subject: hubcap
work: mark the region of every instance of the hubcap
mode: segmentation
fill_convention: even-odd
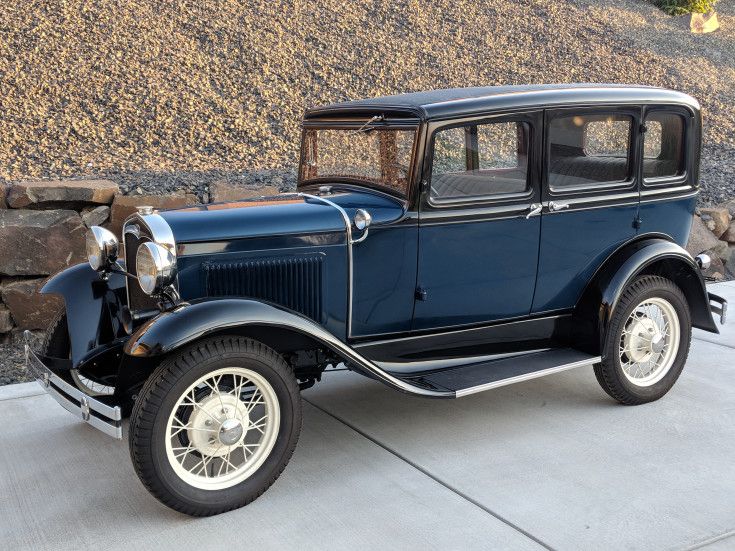
[[[633,311],[627,319],[620,338],[619,354],[622,370],[627,379],[638,386],[650,386],[661,380],[670,369],[674,362],[678,351],[680,339],[680,326],[678,316],[673,306],[664,299],[656,297],[641,302]]]
[[[274,389],[262,375],[249,369],[233,367],[217,370],[202,377],[189,387],[179,398],[170,415],[167,426],[166,450],[169,463],[176,474],[187,483],[197,488],[214,490],[232,487],[251,476],[265,461],[276,442],[280,420],[279,404]]]

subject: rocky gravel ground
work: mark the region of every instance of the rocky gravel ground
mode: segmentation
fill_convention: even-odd
[[[283,173],[283,189],[292,186],[298,147],[300,117],[307,105],[437,87],[545,82],[606,81],[663,85],[689,92],[701,100],[707,121],[703,170],[703,201],[716,202],[735,195],[735,112],[728,107],[735,101],[735,9],[732,2],[719,2],[723,30],[704,36],[689,34],[687,17],[671,18],[644,0],[610,0],[603,2],[575,0],[433,0],[378,0],[370,2],[279,0],[198,2],[181,0],[133,0],[110,2],[103,0],[0,2],[0,177],[9,180],[31,177],[102,176],[116,180],[126,192],[163,192],[176,188],[205,194],[208,183],[222,178],[248,182]]]
[[[193,192],[204,200],[215,181],[272,185],[284,190],[294,187],[302,111],[308,106],[336,101],[441,87],[550,82],[616,82],[660,85],[688,92],[701,101],[706,122],[702,166],[702,204],[719,203],[735,196],[735,2],[723,1],[717,5],[723,29],[710,35],[691,35],[687,17],[670,17],[643,0],[482,0],[376,0],[371,2],[275,0],[197,2],[192,0],[28,0],[24,2],[0,2],[0,182],[31,178],[104,177],[115,181],[126,194]],[[23,380],[21,348],[15,343],[0,344],[0,384]]]

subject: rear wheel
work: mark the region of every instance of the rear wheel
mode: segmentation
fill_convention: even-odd
[[[605,342],[605,359],[595,366],[596,377],[603,389],[613,398],[626,405],[635,405],[657,400],[667,393],[681,374],[688,355],[691,338],[691,319],[687,301],[679,287],[669,280],[658,276],[642,276],[634,281],[624,292],[612,316]]]
[[[151,493],[169,507],[189,515],[204,516],[221,513],[247,504],[259,496],[276,480],[287,464],[297,443],[301,425],[301,402],[298,384],[292,371],[280,355],[257,341],[233,336],[203,341],[166,359],[146,382],[133,409],[130,422],[130,453],[138,476]]]

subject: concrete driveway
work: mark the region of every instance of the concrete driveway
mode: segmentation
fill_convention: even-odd
[[[330,372],[321,384],[305,392],[304,426],[297,451],[283,475],[265,495],[244,509],[207,519],[192,519],[168,510],[147,494],[131,469],[126,442],[113,441],[67,414],[33,383],[0,388],[0,545],[1,549],[178,548],[421,549],[735,549],[735,323],[731,320],[719,336],[696,332],[687,367],[674,389],[660,402],[637,407],[622,407],[611,401],[598,386],[589,367],[452,401],[437,401],[407,397],[347,371]],[[735,282],[718,284],[715,289],[735,305]]]

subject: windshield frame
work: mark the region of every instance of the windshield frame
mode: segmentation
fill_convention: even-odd
[[[413,131],[414,135],[410,160],[406,178],[405,192],[403,193],[392,187],[382,185],[375,181],[357,177],[338,175],[321,176],[302,180],[302,169],[305,161],[307,132],[311,130],[351,130],[355,131],[365,126],[372,115],[366,115],[347,119],[337,119],[307,120],[302,122],[299,162],[297,177],[297,188],[306,187],[330,183],[344,183],[376,190],[398,198],[405,201],[410,201],[416,178],[416,170],[420,163],[419,154],[419,141],[421,133],[421,121],[417,118],[384,118],[371,124],[367,127],[372,129]]]

